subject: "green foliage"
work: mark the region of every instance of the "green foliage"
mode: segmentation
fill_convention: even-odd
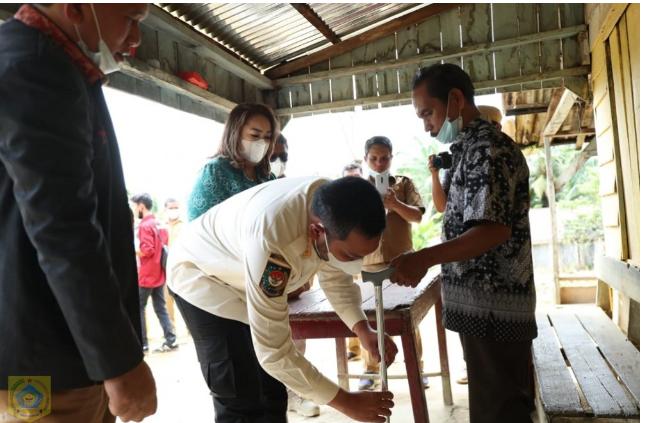
[[[416,187],[422,198],[426,211],[423,216],[421,223],[412,225],[412,236],[414,249],[418,250],[434,244],[441,234],[443,214],[436,212],[432,199],[431,173],[428,168],[428,157],[432,154],[438,153],[437,144],[431,140],[425,140],[415,137],[414,142],[420,145],[418,152],[406,158],[405,163],[399,167],[396,173],[408,176],[412,179]]]
[[[603,238],[603,228],[600,210],[593,208],[586,211],[577,213],[574,218],[565,222],[563,238],[562,242],[567,243],[575,243],[579,244],[590,243],[604,239]]]

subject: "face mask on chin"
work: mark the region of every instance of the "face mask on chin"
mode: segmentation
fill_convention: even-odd
[[[79,38],[78,45],[84,54],[99,67],[102,72],[107,75],[116,71],[119,70],[119,65],[102,37],[97,17],[92,2],[90,5],[99,39],[98,42],[98,52],[92,52],[82,38],[77,25],[74,26],[76,32]]]
[[[460,111],[458,118],[452,121],[448,121],[448,116],[450,101],[450,93],[447,102],[446,114],[444,122],[437,135],[436,138],[440,143],[445,144],[450,144],[456,139],[460,132],[463,126],[463,120]]]
[[[361,259],[350,261],[342,261],[336,258],[330,251],[328,243],[328,238],[324,231],[324,239],[328,257],[328,263],[347,274],[354,276],[360,274],[362,268],[363,260]],[[315,248],[318,252],[316,245],[315,244]]]

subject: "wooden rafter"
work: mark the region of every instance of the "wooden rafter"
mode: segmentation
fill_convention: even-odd
[[[573,107],[578,97],[576,94],[569,90],[564,88],[561,88],[553,94],[548,110],[548,114],[542,135],[543,142],[547,138],[554,136],[560,129]]]
[[[306,20],[311,23],[311,25],[321,32],[331,43],[336,44],[341,42],[341,40],[337,35],[322,19],[308,4],[304,3],[290,3]]]
[[[307,67],[313,64],[319,63],[331,57],[345,53],[370,42],[380,39],[401,29],[418,23],[429,18],[434,15],[459,7],[459,4],[432,4],[427,6],[393,20],[356,36],[350,38],[319,51],[313,54],[291,61],[268,70],[265,75],[273,79],[283,77],[293,72]]]
[[[314,72],[304,75],[275,79],[274,84],[278,87],[307,83],[357,74],[384,71],[394,69],[399,69],[406,66],[426,64],[432,62],[495,52],[500,50],[538,43],[545,41],[571,38],[587,30],[586,24],[572,27],[559,29],[502,40],[489,43],[483,43],[468,45],[464,47],[443,52],[427,53],[404,59],[386,61],[318,72]]]

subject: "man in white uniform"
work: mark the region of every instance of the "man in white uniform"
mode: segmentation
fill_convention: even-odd
[[[359,273],[363,257],[376,250],[385,225],[385,210],[379,194],[372,185],[360,178],[349,177],[332,181],[313,177],[309,178],[286,178],[259,185],[234,196],[214,207],[190,224],[170,252],[169,261],[170,286],[182,315],[193,337],[204,377],[212,393],[217,423],[265,423],[286,422],[287,395],[285,385],[302,396],[320,404],[328,404],[355,420],[382,423],[393,405],[391,392],[346,392],[324,376],[296,350],[291,338],[288,315],[287,294],[302,286],[316,274],[328,299],[345,324],[359,337],[362,344],[378,360],[377,334],[369,325],[361,308],[361,294],[351,275]],[[385,339],[387,363],[393,362],[397,349],[389,336]]]

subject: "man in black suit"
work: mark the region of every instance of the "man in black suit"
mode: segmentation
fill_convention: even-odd
[[[107,73],[115,70],[122,54],[140,43],[139,23],[147,15],[147,4],[53,4],[23,6],[13,18],[0,27],[0,420],[48,414],[47,404],[51,404],[51,415],[43,421],[97,423],[120,419],[140,421],[156,410],[155,384],[149,368],[144,361],[140,336],[137,277],[131,219],[117,142],[101,87]]]

